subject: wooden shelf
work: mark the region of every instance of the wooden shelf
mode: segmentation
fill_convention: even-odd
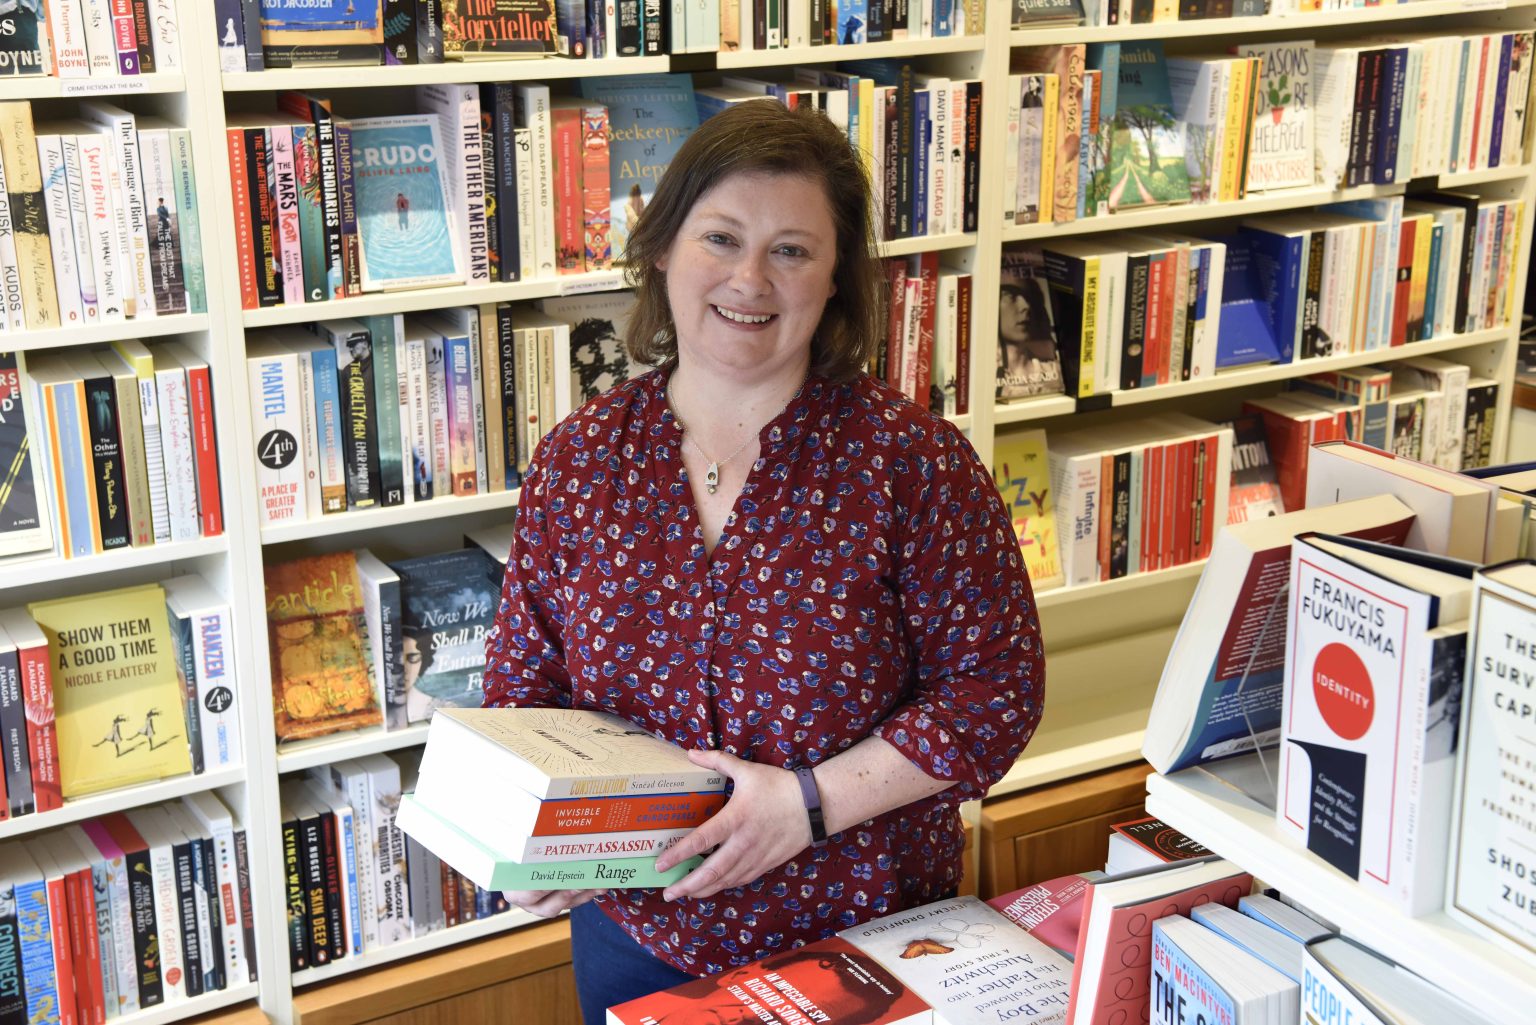
[[[320,537],[375,530],[499,509],[511,509],[517,505],[519,488],[508,491],[461,497],[446,497],[396,506],[353,511],[288,523],[264,526],[261,531],[262,543],[267,545]]]
[[[1147,810],[1270,885],[1329,916],[1342,932],[1462,999],[1493,1021],[1531,1021],[1531,1009],[1536,1006],[1536,973],[1498,943],[1479,937],[1441,912],[1418,918],[1407,918],[1385,899],[1360,887],[1356,881],[1290,841],[1276,828],[1274,809],[1252,798],[1228,782],[1243,773],[1252,756],[1166,776],[1149,776]]]
[[[79,558],[63,559],[51,555],[32,559],[21,557],[0,562],[0,572],[7,588],[89,577],[147,566],[165,565],[179,561],[226,553],[228,549],[228,536],[220,535],[214,537],[142,547],[130,547]]]
[[[541,921],[527,912],[514,908],[505,913],[440,930],[418,937],[340,960],[327,965],[294,972],[292,979],[295,989],[404,959],[411,959],[453,945],[483,938]]]
[[[439,64],[343,66],[323,66],[222,74],[222,86],[225,93],[360,88],[374,88],[384,85],[399,87],[429,84],[567,80],[593,76],[655,74],[670,71],[669,56],[576,60],[552,56],[544,58],[448,61]]]
[[[1282,32],[1302,36],[1321,28],[1354,25],[1362,26],[1504,8],[1529,6],[1534,0],[1513,0],[1495,5],[1474,0],[1421,0],[1415,2],[1341,10],[1234,18],[1224,18],[1096,27],[1072,26],[1010,30],[1010,46],[1027,46],[1182,38],[1218,37],[1245,38],[1252,35]]]
[[[418,724],[387,732],[381,727],[328,735],[279,745],[276,768],[280,774],[297,772],[311,767],[388,751],[421,745],[426,741],[427,723]]]
[[[93,324],[84,326],[37,331],[27,331],[5,334],[3,344],[7,351],[32,351],[106,343],[129,339],[144,339],[206,331],[210,328],[207,314],[182,314]]]
[[[104,792],[69,800],[59,809],[12,817],[0,822],[0,840],[30,834],[129,808],[152,805],[242,782],[247,774],[242,765],[196,775],[191,774]]]
[[[141,75],[68,78],[33,76],[0,78],[0,101],[27,100],[71,96],[110,96],[115,95],[180,93],[186,90],[186,79],[182,73],[155,73]]]
[[[766,67],[789,67],[797,64],[834,62],[875,58],[907,58],[938,54],[976,52],[984,49],[985,35],[960,35],[946,37],[844,45],[785,47],[776,49],[723,51],[713,55],[718,69],[732,69]]]

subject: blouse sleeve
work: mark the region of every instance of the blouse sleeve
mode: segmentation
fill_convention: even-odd
[[[961,434],[940,428],[937,445],[909,458],[905,473],[897,473],[896,582],[906,636],[916,664],[912,694],[873,730],[933,778],[958,782],[951,792],[960,800],[979,798],[1008,771],[1034,733],[1043,710],[1044,658],[1034,597],[1010,521],[991,478]]]
[[[483,682],[485,706],[571,706],[571,686],[564,659],[563,634],[566,620],[549,521],[560,501],[550,499],[550,477],[545,468],[549,450],[547,437],[524,479],[518,503],[512,547],[507,560],[499,607],[486,643],[486,668]]]

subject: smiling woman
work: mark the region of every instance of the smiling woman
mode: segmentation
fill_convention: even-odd
[[[884,326],[878,265],[872,252],[868,180],[845,136],[820,114],[763,101],[745,102],[706,121],[677,152],[624,253],[638,301],[626,338],[631,357],[660,367],[585,404],[544,439],[524,480],[500,611],[487,645],[486,704],[576,706],[613,712],[688,750],[695,762],[730,776],[732,795],[721,811],[658,858],[659,869],[700,853],[705,861],[669,889],[510,894],[517,904],[544,916],[572,907],[573,962],[586,1021],[604,1022],[604,1008],[695,976],[713,974],[956,891],[962,864],[958,803],[980,796],[1012,766],[1040,720],[1044,666],[1033,597],[1009,520],[989,475],[960,431],[863,373]]]

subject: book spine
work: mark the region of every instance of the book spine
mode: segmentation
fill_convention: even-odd
[[[288,819],[281,824],[285,893],[290,969],[295,972],[302,971],[310,966],[305,890],[301,873],[300,828],[298,819]]]
[[[134,850],[124,850],[124,873],[127,878],[129,897],[129,932],[134,956],[132,970],[141,1009],[164,1003],[164,986],[161,953],[158,943],[152,867],[147,847]]]
[[[277,247],[275,216],[268,166],[268,130],[255,127],[244,129],[244,140],[250,227],[255,263],[255,280],[258,306],[278,305],[283,298]]]
[[[312,385],[314,390],[319,472],[322,510],[324,514],[343,512],[347,509],[347,482],[341,394],[336,353],[333,349],[321,347],[309,351]]]
[[[64,913],[70,964],[74,979],[76,1020],[84,1025],[99,1025],[105,1021],[105,1008],[101,991],[100,968],[95,962],[96,938],[88,933],[86,924],[94,918],[94,902],[88,891],[91,884],[89,868],[64,875]]]
[[[444,339],[439,335],[426,339],[426,353],[427,407],[431,446],[433,497],[450,496],[454,494],[455,479],[453,475],[450,440],[451,426],[449,382],[446,367],[446,355]]]
[[[183,938],[177,894],[176,867],[173,848],[169,843],[155,843],[147,852],[151,873],[155,930],[152,940],[158,950],[160,958],[162,987],[165,1000],[176,1001],[185,999],[187,995],[187,974],[183,957]]]
[[[193,447],[198,511],[200,516],[201,536],[207,537],[223,534],[222,506],[219,484],[219,473],[210,372],[206,365],[187,368],[189,422]]]
[[[140,133],[141,154],[143,161],[146,197],[154,199],[153,221],[149,225],[151,274],[157,314],[164,315],[187,313],[188,305],[183,268],[184,260],[182,229],[183,219],[178,207],[175,166],[169,130],[154,130]]]
[[[474,442],[473,385],[470,364],[470,342],[466,336],[454,335],[444,338],[445,376],[449,438],[449,455],[452,478],[452,494],[461,496],[475,494],[477,489]]]
[[[346,924],[345,937],[351,951],[360,955],[364,950],[364,945],[361,922],[363,909],[359,893],[359,863],[355,837],[354,814],[350,807],[343,805],[336,811],[335,820],[340,866],[340,878],[344,898],[341,917]]]
[[[500,281],[519,281],[533,268],[523,261],[523,236],[531,231],[520,204],[519,179],[520,163],[526,164],[530,156],[518,147],[511,90],[500,85],[485,87],[482,96],[482,125],[488,125],[481,135],[487,142],[488,191],[496,196],[497,213],[494,226],[487,222],[499,259],[496,276]]]
[[[247,168],[245,130],[238,128],[228,128],[226,132],[234,216],[235,250],[242,305],[243,309],[256,309],[260,304],[257,288],[256,243],[252,225],[253,208]]]
[[[417,43],[419,64],[443,64],[444,54],[442,35],[443,16],[442,5],[447,0],[417,0]]]
[[[233,833],[240,928],[240,949],[239,960],[244,972],[240,977],[251,983],[257,982],[256,940],[253,913],[253,902],[249,864],[247,834],[242,828]]]
[[[0,161],[0,305],[4,305],[0,317],[0,322],[8,332],[26,330],[26,314],[23,303],[23,274],[18,260],[16,239],[11,217],[11,210],[5,180],[4,163]]]
[[[612,265],[609,182],[610,178],[609,137],[609,111],[599,104],[582,107],[581,116],[584,252],[585,269],[590,272],[609,270]]]
[[[535,159],[532,152],[533,131],[519,127],[514,133],[514,145],[516,149],[516,196],[518,260],[520,279],[526,279],[539,273],[540,259],[535,232],[535,221],[537,208]]]
[[[155,59],[150,21],[149,0],[131,0],[131,7],[135,42],[138,55],[139,72],[145,74],[151,74],[157,71],[157,66]]]
[[[23,989],[25,993],[28,1021],[50,1021],[58,1012],[58,981],[52,946],[52,932],[46,887],[41,878],[15,882],[15,901],[18,920]]]
[[[81,7],[81,21],[90,73],[91,77],[115,77],[117,73],[116,50],[113,34],[110,5],[108,0],[83,0]]]
[[[88,470],[87,435],[84,419],[84,398],[82,382],[70,381],[39,388],[38,420],[47,430],[46,451],[50,457],[60,545],[65,557],[71,558],[94,554],[99,550],[99,528],[95,523],[95,508],[92,478]]]
[[[199,536],[196,466],[190,412],[190,400],[186,372],[178,366],[156,372],[157,402],[160,415],[162,443],[165,461],[168,510],[171,538],[176,541],[193,540]]]
[[[510,310],[498,310],[497,325],[497,353],[496,370],[498,386],[500,416],[497,427],[504,459],[506,478],[510,487],[520,479],[518,449],[520,426],[524,400],[519,398],[517,387],[516,334]]]
[[[183,983],[187,997],[200,996],[205,990],[207,977],[203,955],[206,939],[200,931],[199,909],[194,862],[195,841],[188,838],[170,845],[173,884],[172,899],[164,913],[174,916],[180,934],[185,975]]]
[[[335,126],[330,114],[321,104],[312,101],[310,105],[311,117],[315,128],[316,152],[319,162],[320,192],[323,230],[324,234],[325,299],[341,298],[346,296]]]
[[[477,310],[471,309],[468,318],[473,325],[469,333],[467,347],[471,386],[472,423],[477,493],[485,494],[490,492],[490,471],[486,432],[487,416],[489,412],[485,399],[485,369],[483,365],[483,348],[480,336],[481,322]],[[504,485],[495,490],[504,490]]]
[[[101,304],[98,286],[84,180],[78,138],[71,135],[59,136],[63,156],[69,217],[75,252],[72,256],[78,272],[78,288],[81,306],[87,323],[101,320]]]
[[[342,433],[342,447],[348,507],[354,509],[369,508],[379,503],[378,443],[376,421],[377,398],[374,392],[371,356],[349,356],[350,347],[359,340],[367,349],[372,347],[365,335],[345,333],[338,329],[331,332],[337,359]]]
[[[347,120],[337,119],[334,123],[340,239],[344,295],[353,296],[362,294],[360,237],[358,224],[351,124]]]
[[[372,341],[372,365],[375,402],[374,410],[377,429],[380,502],[385,506],[401,505],[407,500],[406,466],[403,457],[403,433],[400,400],[403,389],[403,369],[400,364],[402,354],[397,327],[398,317],[366,318]]]
[[[408,338],[404,344],[405,397],[402,403],[402,415],[410,485],[415,502],[432,499],[433,477],[433,461],[431,453],[430,404],[428,393],[425,340],[418,338]]]
[[[118,199],[126,217],[132,286],[135,298],[134,315],[138,317],[154,316],[156,311],[151,272],[142,172],[135,121],[133,115],[111,115],[103,123],[113,143],[119,181]]]
[[[37,138],[39,165],[42,178],[42,195],[48,223],[49,241],[53,261],[56,292],[62,326],[75,328],[85,322],[86,316],[82,297],[77,254],[73,237],[72,220],[61,136],[45,135]]]
[[[197,723],[196,660],[194,650],[192,621],[190,616],[178,614],[168,602],[167,612],[173,656],[176,664],[178,683],[181,689],[181,701],[193,774],[201,774],[205,771],[201,742],[195,742]]]
[[[20,645],[17,652],[17,667],[23,710],[26,722],[30,775],[37,811],[50,811],[62,806],[59,771],[57,730],[55,721],[52,679],[47,646],[39,644],[34,646]],[[8,798],[0,800],[8,812]]]
[[[480,104],[477,90],[472,86],[460,86],[452,90],[458,101],[456,105],[461,124],[459,157],[463,162],[464,197],[466,205],[465,241],[468,257],[468,283],[484,283],[494,280],[489,265],[490,241],[488,234],[487,201],[490,183],[485,171],[481,132]]]
[[[480,85],[477,100],[479,115],[478,129],[480,144],[479,172],[483,183],[487,272],[489,281],[507,281],[502,268],[506,258],[502,236],[503,203],[507,204],[506,211],[512,210],[509,193],[503,193],[498,180],[498,161],[506,159],[507,155],[501,152],[501,147],[510,143],[510,138],[500,141],[496,135],[496,83],[488,83]]]
[[[346,956],[348,948],[342,921],[343,917],[342,870],[336,815],[323,806],[317,822],[321,847],[317,878],[324,889],[323,903],[330,958],[333,962]]]
[[[281,263],[282,297],[283,304],[297,304],[305,302],[305,284],[299,210],[299,192],[293,152],[293,134],[286,125],[274,125],[269,132],[273,170],[273,194],[275,207],[277,247]]]
[[[207,770],[216,770],[242,764],[242,755],[235,687],[229,668],[230,641],[229,612],[227,606],[201,609],[192,615],[192,635],[195,660],[195,699],[197,726],[203,763]]]
[[[124,76],[140,74],[138,42],[136,35],[132,0],[111,0],[111,11],[113,35],[117,56],[117,64],[118,74]]]
[[[31,775],[21,677],[18,661],[7,659],[0,663],[0,753],[4,759],[4,774],[9,817],[29,814],[36,810]]]
[[[551,111],[555,167],[554,211],[556,220],[556,271],[560,274],[580,273],[585,269],[582,218],[583,189],[580,109],[562,108]]]
[[[10,214],[22,283],[22,297],[27,329],[38,330],[59,327],[61,322],[49,241],[49,224],[44,199],[43,184],[29,102],[19,101],[0,104],[0,158],[5,165]]]
[[[121,448],[114,381],[109,377],[102,376],[83,380],[85,408],[90,411],[85,417],[88,449],[91,457],[88,470],[93,476],[93,488],[96,504],[96,519],[102,550],[108,551],[127,547],[132,543],[124,485],[124,468]]]

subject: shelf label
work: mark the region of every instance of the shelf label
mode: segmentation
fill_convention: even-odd
[[[149,91],[152,80],[142,76],[119,76],[113,77],[60,80],[61,95],[67,96],[129,93]]]
[[[1507,0],[1462,0],[1461,11],[1475,11],[1506,10],[1508,5]]]
[[[622,272],[615,272],[562,283],[559,293],[562,297],[614,290],[624,287],[624,282]]]

